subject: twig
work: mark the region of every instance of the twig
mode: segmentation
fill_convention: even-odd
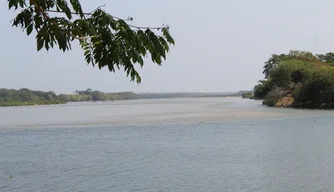
[[[168,28],[168,26],[154,27],[147,27],[137,26],[129,24],[127,25],[133,28],[140,29],[155,29],[160,30],[158,29]],[[114,18],[119,19],[117,20],[131,21],[133,20],[132,17],[130,17],[127,19],[123,19],[119,17],[111,15]],[[57,13],[61,13],[63,14],[66,12],[54,10],[44,10],[47,12]],[[100,7],[94,10],[94,11],[87,13],[83,13],[84,15],[88,15],[90,16],[94,14],[92,12],[93,12],[100,8],[101,6]],[[75,12],[71,12],[72,15],[77,15],[79,14]]]
[[[38,6],[34,0],[30,0],[30,4],[34,5],[37,10],[43,15],[44,19],[48,20],[53,24],[60,28],[60,29],[64,31],[59,25],[59,24],[52,20],[46,12],[61,13],[66,13],[62,11],[52,10],[44,10]],[[136,29],[155,29],[157,30],[162,29],[169,28],[169,26],[164,26],[164,25],[160,27],[147,27],[137,26],[129,24],[126,24],[129,26]],[[75,39],[81,40],[90,39],[88,38],[98,37],[96,36],[78,37],[66,31],[64,32],[68,34],[68,35]],[[94,14],[91,12],[95,12],[98,8],[99,9],[103,6],[105,6],[106,5],[102,5],[102,6],[100,6],[96,9],[89,13],[83,13],[84,15],[88,15],[90,16]],[[119,20],[125,20],[115,16],[110,15],[113,17]],[[78,13],[72,12],[70,13],[73,15],[78,15]],[[131,18],[127,19],[130,20],[134,20]]]
[[[89,13],[90,14],[91,14],[102,7],[105,7],[105,4],[102,5],[98,7],[94,10]]]
[[[64,14],[62,13],[66,13],[64,11],[50,10],[45,10],[47,12],[60,13]],[[92,16],[94,11],[97,11],[95,10],[100,9],[98,8],[96,9],[92,12],[87,13],[83,13],[83,15],[85,15]],[[113,16],[111,17],[113,17],[120,20],[126,20],[128,19],[123,19],[119,17]],[[73,15],[79,15],[79,13],[73,12],[69,12]]]

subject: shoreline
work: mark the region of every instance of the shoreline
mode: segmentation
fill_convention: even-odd
[[[12,107],[29,106],[37,106],[54,105],[58,105],[67,104],[67,102],[60,102],[56,101],[58,102],[10,102],[0,103],[0,107]]]
[[[183,99],[202,98],[241,98],[241,96],[196,96],[192,97],[182,97],[164,98],[165,97],[159,98],[146,98],[126,99],[111,100],[103,101],[90,101],[64,102],[66,101],[62,102],[13,102],[1,103],[0,101],[0,108],[5,107],[15,107],[34,106],[39,106],[58,105],[64,105],[74,103],[78,104],[85,103],[108,103],[118,101],[125,101],[144,100],[153,100],[158,99],[156,100],[171,99]]]

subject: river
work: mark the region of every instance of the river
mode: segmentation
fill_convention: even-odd
[[[179,192],[226,191],[237,192],[300,191],[307,192],[334,191],[334,111],[283,109],[262,106],[260,101],[235,98],[183,98],[181,99],[155,99],[89,103],[72,103],[64,105],[44,106],[12,107],[0,108],[0,191],[9,192],[87,192],[108,191]]]

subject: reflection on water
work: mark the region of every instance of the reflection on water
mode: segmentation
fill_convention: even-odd
[[[1,127],[0,132],[0,191],[54,191],[58,192],[71,191],[169,191],[264,191],[334,191],[334,185],[334,126],[331,111],[279,109],[262,107],[258,101],[234,99],[175,99],[171,100],[150,100],[119,102],[107,104],[76,104],[61,106],[0,108]],[[92,123],[102,121],[107,118],[119,118],[123,121],[116,126],[110,120],[102,127],[83,127],[90,119]],[[162,122],[162,117],[172,117],[173,112],[181,114],[175,123]],[[61,124],[63,128],[39,127],[48,122],[52,122],[56,126]],[[24,128],[24,123],[29,123],[34,129]],[[83,128],[72,128],[71,121]],[[204,111],[209,111],[214,118],[207,115]],[[148,122],[151,116],[154,123]],[[133,125],[134,121],[142,124]],[[37,115],[44,119],[38,120]],[[182,111],[188,113],[182,116]],[[138,116],[137,120],[130,119]],[[10,115],[17,114],[16,118]]]

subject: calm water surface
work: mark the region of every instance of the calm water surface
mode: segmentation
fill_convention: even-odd
[[[334,191],[334,132],[333,111],[278,109],[264,107],[257,101],[234,99],[178,99],[125,101],[110,103],[91,103],[48,106],[0,108],[0,192],[27,192],[52,191],[57,192],[126,191],[160,192],[179,191],[183,192],[222,191],[283,191],[301,191],[305,192],[326,191]]]

